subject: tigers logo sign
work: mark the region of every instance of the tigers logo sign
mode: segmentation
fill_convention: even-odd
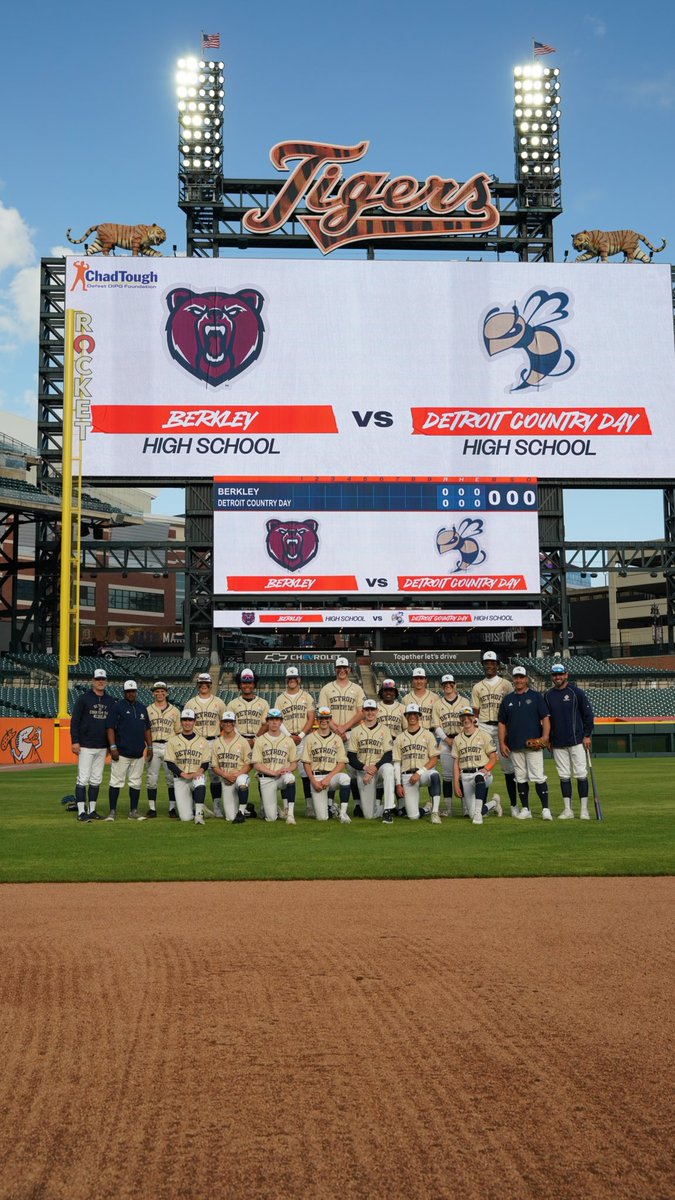
[[[277,170],[291,173],[267,210],[251,209],[244,216],[243,225],[252,234],[272,234],[293,218],[298,220],[322,253],[327,254],[339,247],[366,240],[446,236],[489,231],[499,226],[499,213],[491,198],[489,176],[481,171],[461,185],[455,179],[431,175],[423,184],[409,174],[391,179],[387,172],[361,172],[343,179],[342,164],[357,161],[365,155],[369,147],[368,141],[349,146],[309,141],[288,141],[275,144],[270,153],[271,162]]]
[[[241,374],[259,357],[263,346],[264,326],[260,314],[264,301],[263,295],[253,289],[244,289],[235,293],[221,292],[195,293],[186,288],[174,288],[165,298],[170,313],[165,327],[169,352],[176,362],[196,378],[213,386],[217,386]]]
[[[307,565],[316,555],[319,549],[318,522],[312,518],[301,522],[295,521],[282,522],[272,518],[267,523],[266,549],[269,556],[284,569],[294,572]]]

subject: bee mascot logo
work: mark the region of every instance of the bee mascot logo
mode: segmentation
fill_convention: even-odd
[[[564,348],[561,338],[552,325],[565,319],[570,315],[570,296],[562,291],[549,293],[541,289],[530,294],[522,305],[522,310],[514,303],[511,309],[492,308],[485,316],[483,323],[483,342],[489,358],[514,348],[523,352],[527,364],[521,371],[518,379],[508,391],[514,392],[547,385],[549,380],[569,374],[575,366],[576,358],[572,351]],[[566,364],[562,370],[555,370],[561,361]]]
[[[195,293],[186,288],[175,288],[166,297],[169,314],[166,326],[167,343],[170,354],[183,368],[198,379],[213,386],[218,386],[242,373],[259,357],[263,346],[264,326],[260,314],[264,301],[263,295],[253,289],[243,289],[236,293],[220,292]]]
[[[272,518],[266,525],[267,532],[266,547],[268,555],[283,568],[290,571],[296,571],[307,565],[316,555],[319,549],[318,524],[316,520],[310,519],[300,522],[292,521],[282,522]]]
[[[444,555],[452,552],[456,553],[455,565],[451,573],[467,572],[471,567],[476,567],[487,561],[487,553],[481,546],[478,539],[484,534],[484,525],[482,520],[467,518],[457,526],[453,526],[449,529],[443,528],[438,531],[436,538],[436,547],[439,554]]]

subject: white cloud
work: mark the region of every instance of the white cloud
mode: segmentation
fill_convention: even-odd
[[[16,318],[17,331],[22,340],[36,337],[39,325],[39,306],[40,270],[36,265],[19,270],[10,283],[8,291],[12,301]]]
[[[0,272],[9,268],[18,268],[26,266],[34,261],[35,253],[32,241],[31,231],[17,209],[6,207],[0,200]]]
[[[667,110],[675,107],[675,72],[669,71],[658,77],[653,77],[627,84],[625,94],[632,103],[643,108]]]
[[[607,27],[603,19],[599,17],[589,14],[585,14],[584,21],[591,26],[591,31],[595,37],[602,38],[606,35]]]

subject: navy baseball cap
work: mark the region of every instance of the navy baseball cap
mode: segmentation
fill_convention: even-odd
[[[560,663],[554,663],[551,668],[551,673],[560,675],[567,673],[567,668],[564,664]]]

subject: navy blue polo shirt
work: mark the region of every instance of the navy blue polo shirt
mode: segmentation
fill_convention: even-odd
[[[150,722],[146,706],[138,701],[132,702],[125,698],[115,703],[108,724],[108,728],[114,731],[117,748],[121,756],[129,758],[141,758],[146,747],[145,733],[150,727]]]
[[[553,747],[563,748],[581,744],[584,738],[592,736],[594,725],[594,716],[592,707],[586,693],[577,685],[568,683],[564,689],[552,688],[545,694],[551,716],[551,743]]]
[[[542,719],[549,716],[549,710],[543,695],[533,688],[519,694],[514,691],[505,697],[501,704],[497,719],[506,726],[506,742],[510,750],[523,750],[528,739],[542,737]]]
[[[108,748],[107,730],[111,713],[115,705],[115,700],[104,693],[99,696],[90,688],[86,693],[79,696],[75,702],[71,718],[71,742],[88,749]]]

